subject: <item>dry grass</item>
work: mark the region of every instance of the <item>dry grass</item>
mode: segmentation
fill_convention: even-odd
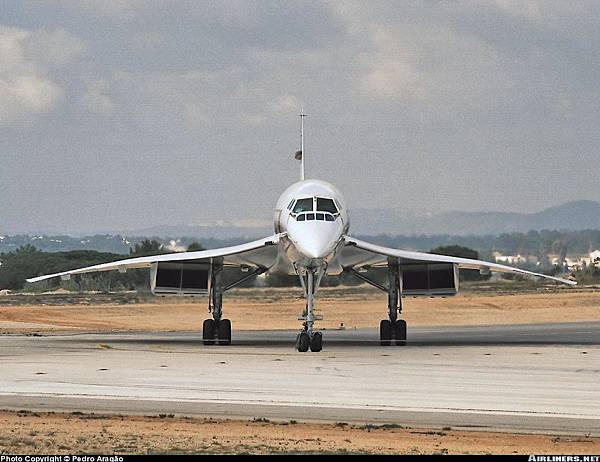
[[[294,421],[274,422],[258,418],[252,421],[197,419],[161,415],[153,417],[82,414],[15,412],[0,412],[0,453],[17,454],[66,454],[197,453],[239,454],[308,453],[423,454],[509,454],[513,453],[524,454],[540,453],[563,454],[583,453],[596,454],[600,453],[600,438],[510,434],[486,432],[402,428],[396,425],[363,425],[298,423]]]
[[[109,295],[98,296],[74,297],[73,304],[63,297],[59,300],[22,297],[19,302],[8,305],[0,296],[0,332],[91,331],[187,331],[201,329],[202,321],[208,317],[206,298],[145,298],[131,297],[124,302],[121,294],[116,302]],[[443,325],[468,325],[600,321],[600,291],[579,289],[548,292],[530,291],[518,294],[504,293],[500,295],[490,292],[469,292],[448,298],[404,298],[404,315],[409,325],[418,326]],[[299,290],[262,290],[250,289],[228,293],[224,303],[225,314],[238,330],[283,329],[296,329],[299,325],[297,318],[305,306]],[[375,327],[387,313],[385,293],[353,288],[349,289],[325,289],[320,292],[317,305],[318,311],[325,319],[318,326],[325,329]]]

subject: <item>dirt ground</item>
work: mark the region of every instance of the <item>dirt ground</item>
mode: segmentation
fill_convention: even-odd
[[[26,333],[56,331],[185,331],[199,330],[208,315],[206,298],[154,297],[140,297],[134,294],[68,296],[62,295],[0,297],[0,333]],[[511,292],[500,293],[473,291],[446,298],[403,298],[404,316],[410,326],[511,324],[592,321],[600,321],[600,289],[578,289],[574,290]],[[304,308],[304,302],[299,292],[292,289],[276,290],[247,289],[228,293],[224,302],[224,313],[237,330],[299,329],[298,316]],[[376,327],[387,314],[387,300],[385,294],[367,289],[354,289],[346,291],[341,289],[322,290],[317,301],[317,313],[323,315],[324,320],[318,322],[318,328],[325,329]]]
[[[268,454],[275,453],[355,453],[378,454],[545,454],[600,453],[600,438],[510,434],[469,431],[455,431],[449,428],[433,429],[402,428],[397,426],[349,425],[344,423],[326,424],[298,423],[294,421],[274,422],[259,418],[252,421],[197,419],[161,415],[152,417],[138,416],[130,417],[74,413],[41,413],[0,411],[0,453],[56,454],[81,453],[103,454],[202,453]]]

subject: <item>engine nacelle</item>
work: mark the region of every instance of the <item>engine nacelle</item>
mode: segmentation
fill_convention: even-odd
[[[457,294],[459,287],[459,270],[457,264],[447,263],[432,263],[428,264],[424,264],[406,265],[402,267],[402,295],[449,296]]]
[[[206,295],[209,291],[211,263],[195,263],[159,262],[152,265],[150,273],[150,278],[151,292],[155,295],[184,295],[189,296]]]

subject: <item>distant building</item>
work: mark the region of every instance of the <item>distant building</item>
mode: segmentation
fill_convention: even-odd
[[[567,256],[564,262],[568,269],[573,270],[579,270],[589,266],[591,261],[589,255],[577,255],[575,256]]]
[[[530,255],[525,256],[519,255],[521,254],[515,256],[511,255],[504,255],[499,252],[494,252],[493,255],[494,258],[497,263],[509,264],[510,265],[529,264],[538,265],[538,257]]]
[[[550,255],[548,256],[552,264],[560,266],[566,267],[571,270],[580,270],[588,266],[593,265],[600,265],[600,250],[594,250],[588,254],[576,255],[570,255],[565,258],[561,263],[557,255]]]

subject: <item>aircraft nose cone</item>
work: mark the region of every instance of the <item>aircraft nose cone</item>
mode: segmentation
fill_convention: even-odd
[[[303,239],[298,242],[298,247],[301,252],[307,257],[317,259],[326,257],[331,251],[327,242],[321,242],[316,239]]]
[[[342,232],[341,227],[341,223],[339,220],[334,222],[328,221],[313,220],[297,221],[293,219],[288,223],[287,232],[296,249],[303,257],[312,260],[319,259],[323,259],[330,256],[334,252]]]

